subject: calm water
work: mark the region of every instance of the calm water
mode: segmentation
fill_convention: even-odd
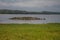
[[[47,15],[39,14],[35,15],[37,14],[0,14],[0,23],[20,23],[18,24],[23,23],[31,23],[35,24],[44,23],[60,23],[60,15],[55,15],[57,14],[51,15]],[[35,17],[42,18],[46,18],[46,20],[12,20],[8,19],[13,17]]]

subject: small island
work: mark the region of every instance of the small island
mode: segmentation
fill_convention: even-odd
[[[45,18],[41,18],[33,17],[12,17],[14,18],[10,18],[8,19],[15,20],[47,20]]]

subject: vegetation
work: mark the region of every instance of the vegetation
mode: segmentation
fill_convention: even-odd
[[[40,12],[30,12],[18,10],[10,10],[4,9],[0,9],[0,14],[60,14],[60,12],[50,12],[46,11]]]
[[[50,23],[48,24],[0,24],[0,40],[60,40],[60,23],[54,23],[56,24]]]
[[[45,20],[45,18],[41,18],[33,17],[12,17],[14,18],[10,18],[8,19],[15,20]]]

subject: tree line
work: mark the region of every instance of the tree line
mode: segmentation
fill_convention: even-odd
[[[40,12],[31,12],[19,10],[12,10],[4,9],[0,9],[0,14],[60,14],[60,12],[50,12],[46,11]]]

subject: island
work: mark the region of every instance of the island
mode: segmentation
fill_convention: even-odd
[[[45,18],[41,18],[33,17],[14,17],[12,18],[8,18],[11,20],[47,20]]]

